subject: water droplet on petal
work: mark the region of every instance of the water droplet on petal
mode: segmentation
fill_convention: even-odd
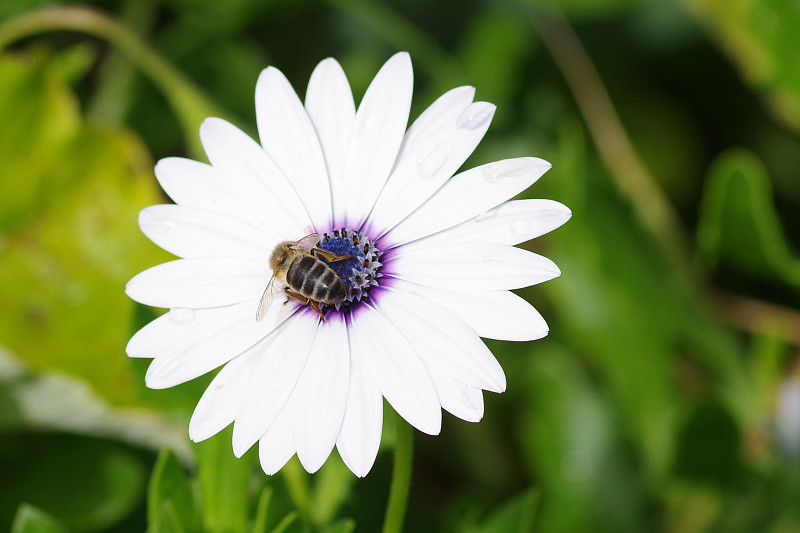
[[[175,228],[180,219],[180,215],[176,208],[165,209],[161,208],[145,210],[140,218],[140,227],[145,234],[154,235],[163,235]]]
[[[195,313],[193,309],[183,308],[172,308],[169,312],[169,319],[172,324],[179,325],[187,325],[193,322]]]
[[[366,138],[374,134],[374,127],[375,122],[374,118],[370,117],[356,124],[352,131],[352,135],[356,138]]]
[[[493,253],[489,252],[482,252],[480,255],[480,259],[484,264],[488,264],[492,265],[497,263],[499,262],[497,258]]]
[[[457,120],[457,127],[463,129],[474,130],[480,127],[490,120],[494,114],[495,106],[487,102],[474,102],[463,110]]]
[[[497,214],[499,210],[499,207],[496,207],[488,210],[481,214],[474,217],[474,221],[477,222],[485,221],[494,218]]]
[[[481,394],[480,390],[473,387],[465,386],[462,390],[462,399],[463,405],[467,408],[471,410],[476,410],[480,408],[480,401],[479,397]]]
[[[517,237],[522,237],[530,233],[531,226],[530,222],[526,219],[522,218],[517,218],[512,221],[511,226],[511,232],[512,236]]]
[[[423,181],[430,181],[446,163],[450,156],[450,147],[445,143],[441,143],[418,159],[417,164],[420,177]]]
[[[487,182],[492,183],[496,182],[502,179],[511,178],[518,178],[526,176],[530,173],[531,167],[525,161],[509,160],[500,161],[486,165],[482,170],[483,177]]]

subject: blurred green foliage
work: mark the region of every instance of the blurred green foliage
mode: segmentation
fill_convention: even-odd
[[[322,58],[335,55],[346,71],[358,100],[381,63],[397,49],[409,50],[416,69],[414,117],[442,91],[465,82],[498,107],[493,126],[467,165],[522,155],[542,156],[554,167],[526,196],[559,199],[575,213],[567,226],[529,245],[557,261],[563,278],[521,291],[549,320],[551,336],[533,343],[489,343],[510,377],[506,394],[486,397],[486,418],[475,426],[446,415],[441,436],[416,435],[415,469],[406,530],[471,533],[588,531],[785,532],[800,530],[800,438],[776,413],[790,408],[781,391],[797,380],[800,213],[800,5],[789,0],[471,0],[455,4],[415,1],[97,0],[86,7],[103,11],[143,40],[138,48],[77,32],[46,32],[7,42],[18,16],[32,16],[52,2],[13,0],[0,6],[0,290],[0,528],[18,532],[225,532],[376,531],[381,525],[391,470],[391,453],[382,452],[368,478],[357,480],[334,454],[318,474],[309,477],[294,460],[272,479],[261,473],[253,450],[237,461],[230,452],[230,431],[188,448],[186,422],[208,379],[164,391],[147,391],[142,378],[147,362],[124,358],[128,336],[155,315],[125,298],[122,287],[134,273],[167,259],[135,226],[139,209],[164,200],[151,173],[155,158],[197,153],[192,127],[211,101],[245,130],[254,133],[253,91],[259,71],[271,63],[285,72],[301,95],[312,68]],[[681,224],[663,229],[684,247],[676,256],[646,218],[653,207],[634,187],[618,144],[607,148],[617,118],[643,164],[636,177],[652,188]],[[564,81],[568,65],[589,81],[597,71],[616,114],[590,127],[592,106],[580,105],[590,85]],[[387,415],[383,449],[391,448],[391,417]],[[573,30],[587,55],[569,46]],[[589,88],[588,97],[602,103],[606,94]]]
[[[67,84],[76,50],[48,60],[34,52],[24,60],[8,55],[0,59],[0,120],[5,126],[0,134],[4,157],[0,161],[0,173],[5,179],[4,193],[0,198],[0,226],[3,237],[3,257],[0,263],[0,286],[5,304],[0,322],[0,334],[4,347],[21,357],[32,370],[59,370],[82,377],[99,392],[113,401],[129,400],[134,386],[129,364],[123,359],[107,357],[109,353],[120,353],[129,332],[132,303],[120,292],[132,273],[168,256],[155,250],[131,223],[140,209],[160,198],[151,178],[151,160],[140,140],[127,130],[95,128],[82,122],[76,101]]]

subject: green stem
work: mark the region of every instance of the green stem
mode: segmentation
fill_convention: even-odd
[[[123,123],[133,102],[132,96],[138,74],[136,67],[120,50],[114,49],[104,59],[100,65],[94,92],[86,107],[86,115],[89,120],[97,124],[114,125]],[[155,0],[123,0],[118,21],[142,38],[146,38],[153,26],[156,12]]]
[[[394,461],[389,500],[384,522],[383,533],[401,533],[405,516],[410,487],[413,457],[413,436],[411,426],[399,415],[395,414],[395,436]]]
[[[44,8],[17,16],[6,21],[0,27],[0,50],[17,40],[42,32],[71,30],[85,33],[97,37],[110,43],[127,55],[162,92],[176,114],[182,126],[186,142],[195,157],[202,157],[203,151],[197,133],[200,125],[206,117],[224,115],[195,85],[173,67],[125,26],[106,15],[94,9],[81,6]]]
[[[655,178],[634,147],[623,126],[594,64],[567,20],[554,5],[546,11],[528,7],[527,3],[519,2],[524,5],[537,32],[563,76],[572,93],[602,160],[610,171],[611,176],[620,191],[629,198],[638,218],[655,239],[676,272],[688,283],[694,285],[695,274],[690,271],[692,263],[689,244],[677,213]]]

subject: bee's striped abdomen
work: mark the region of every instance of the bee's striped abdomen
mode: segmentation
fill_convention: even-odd
[[[344,300],[347,295],[347,286],[336,273],[326,264],[322,260],[310,255],[304,255],[293,260],[286,273],[286,282],[289,287],[303,296],[322,303],[335,303]]]

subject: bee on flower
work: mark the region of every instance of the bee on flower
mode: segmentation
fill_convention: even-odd
[[[492,104],[474,100],[474,87],[457,87],[440,97],[407,128],[414,79],[408,53],[397,53],[379,70],[357,109],[345,73],[334,59],[323,60],[313,71],[303,104],[281,72],[271,67],[263,70],[256,85],[256,113],[260,144],[223,119],[208,118],[199,132],[210,165],[183,158],[165,158],[156,165],[156,178],[175,204],[148,207],[140,215],[141,230],[156,244],[181,258],[149,269],[131,279],[125,291],[134,301],[171,310],[136,333],[126,348],[130,357],[152,358],[145,380],[150,388],[170,388],[223,366],[200,400],[190,421],[189,436],[199,442],[233,424],[233,452],[239,457],[258,442],[261,466],[268,475],[276,472],[295,454],[309,473],[319,469],[335,447],[348,467],[359,477],[367,474],[375,461],[381,437],[384,398],[410,424],[427,435],[440,432],[443,409],[464,420],[478,422],[483,416],[483,391],[503,392],[507,386],[503,370],[480,337],[521,342],[546,336],[548,328],[538,311],[511,291],[560,276],[552,260],[514,246],[548,232],[570,219],[569,209],[551,200],[509,200],[530,186],[551,167],[545,160],[529,157],[502,160],[457,173],[487,131],[495,110]]]

